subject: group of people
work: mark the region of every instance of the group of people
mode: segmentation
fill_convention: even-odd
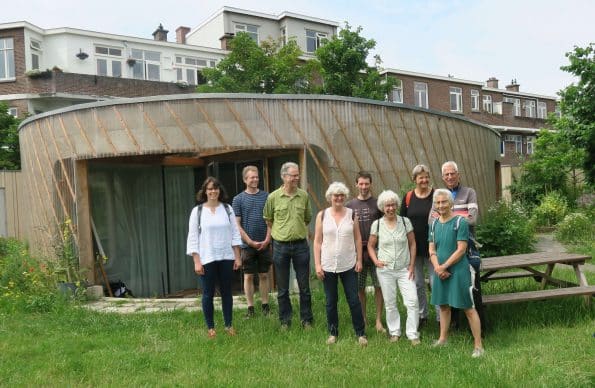
[[[427,300],[424,267],[428,267],[432,293],[430,303],[436,306],[436,316],[440,326],[440,334],[433,346],[446,346],[451,320],[455,321],[456,310],[463,310],[468,320],[474,339],[473,357],[480,357],[484,352],[481,339],[483,317],[478,273],[479,261],[476,255],[468,254],[478,213],[476,194],[472,188],[461,186],[457,163],[450,161],[442,165],[442,177],[447,189],[432,189],[429,170],[425,165],[416,165],[412,172],[415,188],[406,194],[402,201],[395,192],[385,189],[376,199],[372,194],[372,175],[361,171],[356,178],[357,196],[349,201],[349,188],[342,182],[331,182],[325,196],[330,206],[316,213],[313,244],[315,271],[324,287],[329,345],[336,343],[339,335],[338,298],[338,282],[342,283],[358,344],[366,347],[366,289],[369,273],[373,287],[376,311],[375,330],[386,333],[382,320],[382,311],[384,303],[388,340],[395,343],[402,335],[397,293],[399,289],[406,311],[405,335],[414,347],[420,344],[419,328],[428,322],[429,309]],[[297,163],[287,162],[281,168],[282,186],[269,194],[259,189],[258,169],[253,166],[245,167],[242,174],[246,189],[233,198],[232,206],[228,205],[224,189],[216,178],[207,177],[198,194],[199,205],[191,211],[186,254],[193,256],[195,272],[202,278],[202,307],[209,339],[216,336],[213,315],[213,297],[217,283],[221,294],[225,333],[234,336],[236,332],[232,325],[232,287],[233,271],[242,268],[244,272],[244,288],[248,305],[247,317],[254,316],[254,276],[258,274],[263,316],[269,314],[269,269],[274,264],[281,331],[291,327],[293,313],[290,295],[290,266],[293,266],[299,290],[300,324],[305,329],[312,328],[313,318],[310,285],[310,248],[308,242],[308,225],[312,219],[312,209],[308,193],[299,188],[300,175]]]

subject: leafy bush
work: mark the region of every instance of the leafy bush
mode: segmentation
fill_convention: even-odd
[[[57,294],[55,281],[43,262],[30,256],[24,244],[14,239],[0,239],[0,308],[12,310],[17,309],[27,311],[48,311],[54,308],[60,298]]]
[[[558,225],[555,235],[557,240],[566,243],[576,243],[593,242],[595,239],[595,225],[592,218],[591,220],[587,215],[581,213],[572,213],[565,216],[563,220]]]
[[[517,203],[511,203],[504,201],[499,201],[492,206],[488,211],[487,215],[483,218],[483,222],[476,227],[477,240],[484,246],[480,249],[482,257],[500,256],[533,252],[534,250],[534,230],[524,209]]]
[[[533,213],[531,219],[535,226],[540,227],[549,227],[557,225],[564,217],[568,212],[568,204],[566,198],[557,192],[551,192],[543,197],[539,205],[533,209]]]

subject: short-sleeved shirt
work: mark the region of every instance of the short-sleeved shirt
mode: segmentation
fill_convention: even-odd
[[[452,275],[444,281],[437,276],[433,279],[431,303],[435,305],[448,305],[457,308],[466,309],[472,307],[473,303],[470,290],[471,284],[471,276],[468,259],[465,252],[462,258],[447,269]],[[455,216],[443,224],[437,219],[430,228],[429,235],[429,241],[435,243],[438,263],[443,265],[457,248],[457,241],[467,241],[469,236],[469,227],[466,219],[459,216]]]
[[[384,217],[374,221],[371,227],[370,234],[377,236],[378,242],[377,249],[378,247],[377,255],[378,259],[384,263],[386,268],[397,270],[405,268],[410,264],[410,252],[407,234],[413,231],[413,226],[408,218],[397,216],[396,225],[395,229],[389,229],[385,222]]]
[[[240,226],[253,241],[264,241],[266,237],[267,226],[263,216],[263,210],[269,194],[265,191],[260,190],[256,193],[248,193],[244,191],[240,193],[233,198],[232,206],[236,216],[241,218]],[[246,248],[247,246],[243,241],[242,248]]]
[[[382,213],[377,206],[377,198],[371,197],[365,200],[361,200],[357,198],[354,198],[347,203],[346,207],[353,209],[359,221],[360,230],[362,238],[362,245],[365,247],[369,238],[371,225],[376,220],[382,217]]]
[[[295,194],[291,196],[286,194],[282,186],[270,194],[265,204],[263,215],[264,219],[272,223],[271,234],[273,239],[278,241],[285,242],[306,239],[308,232],[307,225],[310,223],[312,215],[311,203],[308,194],[303,190],[298,188]]]

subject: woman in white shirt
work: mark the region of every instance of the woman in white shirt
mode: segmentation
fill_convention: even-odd
[[[354,330],[361,346],[366,346],[368,342],[365,335],[365,323],[358,294],[357,272],[361,272],[362,264],[362,243],[358,220],[354,217],[353,210],[344,206],[349,192],[346,186],[339,182],[333,182],[329,187],[326,193],[326,199],[332,206],[319,212],[316,218],[314,245],[314,257],[317,277],[323,282],[326,299],[326,310],[329,335],[326,343],[330,345],[336,343],[338,335],[339,326],[337,305],[338,299],[338,280],[341,279],[351,315]]]
[[[377,202],[379,210],[384,211],[384,216],[373,223],[371,227],[368,243],[368,251],[370,258],[376,266],[377,276],[381,287],[384,300],[390,342],[397,342],[401,335],[400,317],[397,305],[397,284],[407,310],[406,329],[406,334],[412,345],[416,346],[420,344],[418,329],[419,315],[419,306],[416,287],[414,280],[414,273],[416,253],[416,244],[412,225],[409,219],[396,215],[400,204],[399,195],[389,190],[380,194]]]
[[[209,176],[204,182],[197,196],[199,205],[193,208],[189,221],[189,229],[187,241],[187,254],[193,257],[195,274],[201,276],[203,289],[202,300],[202,308],[207,327],[207,336],[213,339],[216,335],[213,316],[214,312],[213,299],[217,282],[221,296],[225,331],[229,336],[235,336],[236,332],[232,325],[233,301],[232,293],[233,271],[241,268],[240,251],[241,237],[232,207],[228,204],[223,202],[226,198],[225,190],[217,179]]]

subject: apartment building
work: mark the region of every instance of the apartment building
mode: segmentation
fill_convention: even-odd
[[[555,97],[522,92],[518,83],[514,80],[503,89],[499,89],[499,81],[493,77],[484,82],[474,81],[448,76],[441,76],[396,69],[386,69],[381,73],[388,77],[392,77],[397,81],[389,100],[393,102],[416,106],[420,108],[460,115],[478,122],[489,125],[501,134],[502,167],[516,167],[533,153],[536,136],[540,129],[545,127],[548,114],[557,112],[557,101]]]

